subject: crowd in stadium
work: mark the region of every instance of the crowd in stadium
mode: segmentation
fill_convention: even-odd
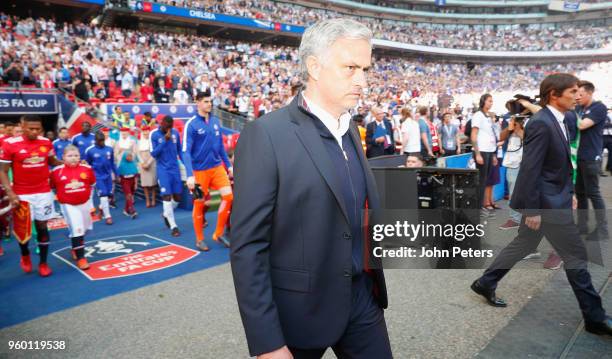
[[[501,26],[497,29],[486,29],[481,26],[453,25],[446,27],[439,25],[427,28],[415,23],[360,16],[355,18],[369,27],[374,33],[375,38],[402,42],[412,44],[446,48],[503,51],[548,51],[594,49],[606,47],[610,44],[610,28],[603,26],[578,26],[574,24],[558,25],[554,27],[542,26]],[[198,0],[161,0],[157,2],[176,6],[203,9],[213,12],[307,26],[319,20],[339,16],[338,12],[267,0],[257,1],[232,0],[223,2]],[[353,17],[347,14],[340,14],[344,17]]]
[[[50,19],[26,19],[0,14],[0,74],[5,85],[13,86],[32,85],[45,88],[64,88],[85,101],[125,98],[129,101],[184,104],[195,102],[200,106],[216,107],[239,114],[256,118],[281,107],[293,98],[300,86],[296,49],[255,43],[235,42],[207,37],[158,32],[151,33],[115,28],[104,28],[82,23],[57,23]],[[359,123],[365,152],[370,157],[388,154],[403,153],[409,155],[407,165],[435,164],[437,158],[460,153],[467,143],[474,141],[465,130],[481,111],[486,122],[491,122],[492,136],[498,139],[508,121],[501,121],[481,105],[476,109],[423,106],[420,99],[430,96],[482,93],[535,88],[549,72],[577,72],[586,68],[586,64],[560,64],[529,66],[507,65],[478,65],[471,69],[463,64],[451,64],[383,57],[374,60],[368,79],[368,90],[360,102],[353,120]],[[89,149],[99,143],[99,151],[109,151],[110,164],[103,166],[108,178],[119,177],[126,198],[124,214],[135,219],[134,194],[137,176],[145,190],[147,208],[155,205],[155,181],[146,175],[160,159],[152,155],[153,142],[176,139],[173,160],[182,153],[178,133],[162,121],[163,138],[154,138],[147,126],[136,130],[128,115],[114,124],[118,127],[125,127],[115,142],[100,133],[93,135],[85,125],[82,134],[71,140],[66,139],[66,130],[60,129],[58,141],[64,141],[64,148],[75,144],[81,158],[97,169]],[[482,179],[486,185],[483,204],[486,216],[491,216],[496,208],[492,195],[492,186],[500,182],[499,176]],[[106,224],[112,224],[109,207],[112,202],[111,182],[99,201]],[[174,192],[164,198],[164,218],[170,218],[177,199]],[[194,173],[199,171],[195,164],[193,169],[185,168],[187,185],[194,190]],[[198,206],[199,217],[194,214],[194,223],[203,223],[204,203]],[[220,195],[229,204],[222,208],[231,208],[231,190]],[[183,182],[170,184],[177,194],[182,192]],[[223,166],[231,175],[231,164],[225,155]],[[173,235],[179,235],[176,223],[169,223]],[[513,218],[504,225],[514,229],[518,224]],[[217,239],[222,238],[224,224],[215,231]],[[74,247],[78,248],[83,236],[75,235]],[[206,250],[202,237],[198,237],[198,248]],[[17,133],[7,131],[6,138],[16,138]],[[229,183],[224,181],[218,188],[229,188]],[[210,103],[201,104],[203,93]],[[130,132],[138,134],[139,140],[130,136]],[[224,213],[221,222],[226,222],[228,213]],[[436,101],[425,101],[429,106]],[[189,133],[187,122],[184,133]]]
[[[192,102],[196,92],[212,89],[215,106],[234,113],[255,117],[279,107],[291,99],[298,84],[296,49],[253,43],[240,43],[205,37],[164,33],[154,34],[116,28],[103,28],[82,24],[57,24],[51,19],[20,19],[0,14],[0,48],[2,52],[0,73],[5,83],[10,85],[31,84],[45,88],[61,87],[74,92],[77,97],[85,101],[125,98],[135,102],[182,103]],[[378,57],[370,74],[370,93],[364,105],[386,102],[407,103],[416,102],[433,94],[464,94],[536,88],[539,81],[549,72],[577,72],[587,67],[583,64],[553,64],[533,66],[509,65],[479,65],[470,70],[463,64],[441,63]]]

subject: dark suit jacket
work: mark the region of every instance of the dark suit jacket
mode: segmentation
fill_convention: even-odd
[[[573,221],[572,212],[572,198],[574,193],[572,179],[572,168],[569,143],[564,139],[561,127],[551,111],[547,108],[543,108],[530,119],[525,127],[524,150],[517,180],[512,196],[510,206],[526,215],[531,216],[541,214],[543,222],[556,223],[568,223]]]
[[[378,124],[375,120],[369,123],[366,128],[366,143],[367,147],[366,154],[368,158],[370,158],[385,155],[390,155],[395,153],[395,144],[392,126],[391,122],[385,118],[384,123],[391,140],[391,145],[385,151],[383,143],[376,143],[374,136],[376,128]]]
[[[237,145],[235,160],[235,197],[231,218],[231,265],[239,307],[251,356],[275,350],[285,345],[302,348],[320,348],[332,345],[341,337],[348,323],[351,304],[351,290],[352,242],[346,239],[350,229],[341,191],[345,179],[338,177],[314,121],[320,121],[300,106],[302,96],[297,96],[289,105],[249,123],[242,132]],[[378,208],[379,201],[373,175],[361,149],[357,148],[365,175],[369,208]],[[368,273],[373,277],[377,302],[381,307],[387,308],[386,288],[382,270],[372,270]],[[361,145],[357,128],[351,123],[350,133],[354,144]]]
[[[167,90],[163,91],[159,88],[157,88],[154,93],[155,102],[158,103],[168,103],[170,98],[170,91]]]

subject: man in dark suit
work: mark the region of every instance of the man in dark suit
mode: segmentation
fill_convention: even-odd
[[[383,310],[388,305],[383,270],[367,269],[364,257],[364,208],[377,209],[379,201],[373,175],[364,156],[359,135],[348,111],[355,106],[366,85],[366,73],[371,65],[371,31],[358,22],[346,19],[323,20],[307,29],[302,38],[299,53],[306,89],[296,95],[289,105],[253,121],[242,131],[235,155],[235,200],[232,212],[231,263],[238,304],[246,335],[250,354],[262,358],[320,358],[330,346],[338,357],[363,358],[392,358]]]
[[[393,131],[391,122],[385,118],[385,114],[380,107],[373,107],[371,111],[375,120],[368,124],[366,130],[366,143],[367,147],[366,154],[368,158],[372,158],[385,155],[391,155],[395,153],[395,149]]]
[[[587,257],[586,250],[573,219],[572,208],[576,208],[572,179],[572,165],[570,160],[569,133],[564,123],[564,113],[575,108],[578,79],[571,74],[553,74],[544,79],[540,86],[540,93],[542,109],[529,120],[525,129],[524,150],[516,185],[509,206],[523,214],[517,237],[499,254],[492,264],[470,288],[478,294],[484,296],[489,304],[499,307],[505,307],[506,303],[495,295],[497,284],[519,260],[536,249],[542,237],[545,236],[565,263],[566,275],[577,299],[585,322],[585,329],[591,333],[612,335],[612,319],[605,314],[598,292],[594,289],[587,267]]]

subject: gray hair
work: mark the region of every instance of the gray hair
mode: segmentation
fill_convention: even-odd
[[[361,23],[351,19],[341,18],[334,18],[320,21],[307,28],[302,37],[299,49],[299,58],[300,74],[304,82],[308,82],[308,71],[306,61],[309,56],[319,56],[325,51],[337,40],[341,38],[358,39],[364,39],[371,43],[373,35],[371,30]]]

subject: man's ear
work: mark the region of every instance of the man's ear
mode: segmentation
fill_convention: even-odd
[[[306,65],[308,72],[309,76],[313,78],[316,82],[317,80],[318,82],[321,69],[321,64],[318,58],[314,56],[309,56],[306,60]]]

